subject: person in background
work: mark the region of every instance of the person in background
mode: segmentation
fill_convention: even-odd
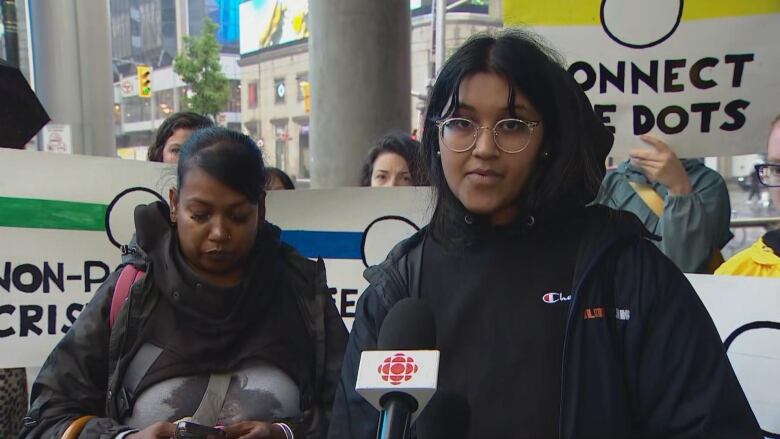
[[[720,251],[733,237],[729,227],[731,214],[730,199],[725,181],[717,172],[706,167],[701,161],[693,159],[680,159],[666,143],[651,135],[644,135],[639,137],[650,148],[636,148],[629,152],[630,159],[618,166],[617,170],[607,175],[594,202],[613,208],[634,213],[650,232],[661,238],[656,244],[684,273],[713,273],[723,260]]]
[[[273,167],[266,167],[267,175],[268,175],[266,183],[266,190],[294,190],[295,186],[292,180],[285,172],[280,169]]]
[[[429,224],[393,249],[385,261],[363,273],[370,284],[358,300],[331,419],[330,439],[367,439],[376,437],[380,413],[355,390],[361,352],[377,349],[378,335],[389,312],[404,298],[416,298],[431,309],[435,325],[435,344],[440,353],[436,392],[415,422],[416,438],[705,438],[760,439],[761,431],[725,353],[722,341],[702,302],[682,272],[649,241],[649,233],[633,214],[592,204],[605,173],[605,161],[614,139],[594,112],[591,103],[556,54],[539,42],[539,37],[514,29],[495,34],[473,36],[450,56],[433,84],[424,120],[421,161],[434,189],[435,207]]]
[[[324,263],[306,259],[280,240],[280,229],[265,220],[265,172],[259,148],[248,136],[221,127],[200,129],[183,145],[177,169],[177,185],[169,192],[169,204],[158,202],[135,208],[137,245],[128,252],[136,258],[129,263],[145,271],[110,327],[112,300],[122,270],[110,275],[45,362],[32,389],[32,402],[21,438],[59,438],[68,427],[87,421],[78,437],[82,439],[128,439],[173,438],[175,421],[190,417],[198,424],[223,426],[229,438],[286,439],[293,437],[313,439],[324,438],[348,333],[328,291]]]
[[[154,140],[147,153],[148,161],[175,164],[178,162],[181,146],[187,141],[194,131],[201,128],[213,126],[213,121],[207,117],[193,112],[178,112],[167,117],[156,131]]]
[[[767,232],[750,247],[736,254],[718,268],[715,273],[721,275],[735,275],[769,277],[780,277],[780,229],[775,229]],[[760,183],[769,187],[769,191],[775,206],[780,206],[780,115],[778,115],[771,124],[767,153],[768,163],[757,165],[755,170],[756,176]]]
[[[379,187],[402,186],[416,186],[421,184],[419,176],[419,168],[417,164],[420,144],[409,135],[401,133],[392,133],[380,138],[367,155],[361,173],[361,186]]]

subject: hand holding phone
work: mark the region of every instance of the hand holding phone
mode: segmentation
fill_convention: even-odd
[[[222,429],[201,425],[193,422],[185,421],[179,421],[176,425],[175,439],[226,439],[227,437],[226,433]]]

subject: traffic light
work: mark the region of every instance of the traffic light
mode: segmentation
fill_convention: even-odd
[[[299,85],[301,92],[304,101],[305,113],[310,113],[310,83],[307,81],[300,81]]]
[[[151,67],[147,65],[137,65],[137,74],[139,83],[138,96],[144,98],[150,98],[152,94],[151,73]]]

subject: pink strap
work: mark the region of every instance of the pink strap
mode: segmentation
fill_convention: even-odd
[[[115,323],[117,317],[129,296],[132,285],[142,277],[146,273],[138,269],[133,264],[128,264],[123,267],[115,287],[110,309],[109,322],[109,329],[112,329]]]

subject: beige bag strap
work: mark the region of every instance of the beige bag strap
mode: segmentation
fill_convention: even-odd
[[[216,425],[218,419],[227,394],[232,374],[227,373],[221,374],[211,374],[209,380],[206,391],[200,404],[192,418],[193,422],[203,425],[210,426]]]
[[[637,194],[650,209],[653,212],[660,218],[662,216],[664,209],[664,202],[660,195],[649,185],[647,184],[634,181],[629,181],[628,183]]]

